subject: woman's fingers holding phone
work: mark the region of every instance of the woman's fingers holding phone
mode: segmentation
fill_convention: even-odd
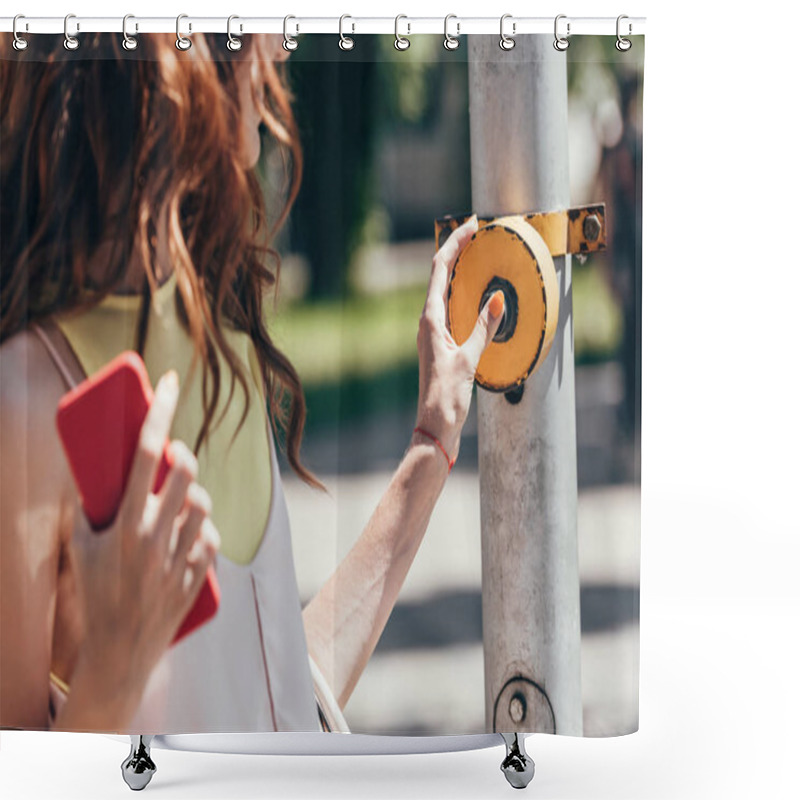
[[[152,490],[173,419],[178,397],[177,374],[161,376],[141,430],[120,508],[110,532],[105,535],[89,537],[79,553],[80,584],[84,587],[84,606],[86,610],[86,634],[83,649],[105,667],[109,662],[120,675],[148,675],[169,644],[198,595],[221,540],[210,518],[211,502],[207,491],[196,483],[198,466],[196,458],[184,441],[171,441],[172,465],[158,494]],[[131,691],[139,692],[143,687],[136,684]]]
[[[178,574],[183,579],[179,588],[186,608],[191,607],[200,590],[208,570],[218,550],[220,542],[220,537],[210,517],[206,516],[201,520],[197,534],[193,539],[188,553],[185,560],[176,563],[181,565]]]
[[[177,371],[170,370],[161,377],[156,386],[154,398],[149,408],[140,432],[137,446],[119,512],[120,521],[124,530],[138,530],[147,498],[152,489],[175,412],[179,391]]]
[[[207,491],[199,484],[191,482],[186,493],[185,514],[177,527],[174,550],[172,557],[172,562],[182,568],[186,561],[203,524],[210,515],[212,508],[211,498]],[[214,529],[216,536],[216,545],[219,546],[219,536]]]
[[[182,440],[172,440],[171,445],[173,462],[159,495],[159,510],[152,531],[154,539],[153,544],[159,559],[163,558],[171,543],[171,536],[176,519],[183,509],[187,499],[187,491],[198,476],[198,466],[196,457]]]

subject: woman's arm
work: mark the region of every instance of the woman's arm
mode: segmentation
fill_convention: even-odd
[[[59,452],[54,410],[65,388],[38,339],[26,331],[6,341],[0,349],[0,727],[48,730],[49,684],[60,552],[71,528],[70,497],[66,462]],[[124,718],[129,709],[120,705],[125,694],[109,684],[107,667],[98,670],[80,657],[70,681],[70,693],[51,729],[71,731],[112,730],[111,721]]]
[[[447,458],[432,440],[416,431],[400,464],[363,533],[331,577],[303,611],[309,654],[319,666],[341,708],[345,706],[379,639],[426,530],[434,506],[440,494],[449,471]],[[426,302],[421,316],[417,341],[420,360],[417,425],[438,438],[450,459],[456,459],[462,430],[471,402],[475,373],[480,357],[498,329],[503,315],[502,293],[496,293],[480,313],[470,337],[458,346],[446,326],[445,299],[451,271],[458,255],[478,227],[474,217],[453,232],[434,258]]]
[[[325,676],[341,708],[345,706],[380,637],[425,533],[432,512],[448,474],[448,466],[442,453],[430,439],[415,432],[408,448],[387,489],[361,535],[334,573],[303,611],[309,653]]]
[[[56,405],[62,390],[58,376],[46,366],[47,355],[31,333],[20,333],[6,341],[0,349],[0,726],[30,729],[47,729],[49,675],[57,582],[61,516],[60,490],[63,477],[58,459],[44,457],[52,452],[56,434],[54,419]]]

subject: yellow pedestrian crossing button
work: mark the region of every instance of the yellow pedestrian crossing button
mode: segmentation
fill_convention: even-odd
[[[475,376],[477,384],[490,391],[505,392],[519,387],[546,359],[556,333],[559,309],[559,283],[552,258],[574,253],[581,257],[606,248],[605,204],[598,203],[555,211],[533,212],[496,218],[490,216],[478,217],[478,229],[459,255],[451,275],[446,306],[448,326],[455,341],[460,345],[468,338],[483,306],[497,289],[504,290],[505,314],[497,333],[482,355]],[[449,215],[435,220],[436,246],[440,249],[448,236],[467,219],[468,215]]]
[[[482,307],[497,289],[503,290],[505,298],[505,314],[495,337],[484,350],[475,375],[476,382],[484,388],[495,392],[504,392],[522,383],[546,358],[554,338],[558,322],[559,300],[558,280],[551,254],[542,236],[521,216],[507,216],[490,221],[476,231],[458,256],[451,274],[446,306],[448,326],[455,341],[460,345],[469,337]]]

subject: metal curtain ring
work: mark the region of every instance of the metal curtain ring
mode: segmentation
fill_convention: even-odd
[[[28,46],[29,42],[21,37],[19,35],[17,31],[17,20],[26,18],[21,14],[14,15],[12,28],[13,34],[13,41],[12,45],[16,51],[20,51],[25,50]],[[27,23],[25,24],[26,30],[28,29]]]
[[[617,40],[615,44],[616,47],[619,51],[624,52],[630,49],[632,45],[631,39],[621,37],[621,26],[620,24],[623,19],[630,19],[625,15],[621,15],[617,18],[616,29]],[[632,27],[630,23],[628,23],[628,35],[630,35],[632,31]]]
[[[558,24],[560,19],[567,19],[566,15],[560,14],[555,17],[554,28],[554,48],[558,51],[563,52],[568,48],[569,44],[568,38],[564,37],[560,36],[558,29]],[[568,20],[566,28],[567,37],[570,35],[570,24]]]
[[[177,49],[184,51],[188,50],[192,45],[191,39],[183,36],[180,31],[180,21],[184,18],[188,18],[188,14],[179,14],[176,19],[176,33],[177,37],[175,45]],[[189,24],[189,31],[191,34],[191,21]]]
[[[343,24],[345,19],[352,19],[351,15],[345,14],[340,17],[339,30],[340,39],[339,44],[340,49],[348,51],[353,49],[355,43],[354,42],[353,38],[344,36],[343,29]],[[353,33],[355,29],[354,23],[352,27]]]
[[[127,23],[128,19],[135,18],[133,14],[127,14],[123,17],[122,30],[122,47],[129,51],[135,50],[138,46],[138,42],[134,35],[133,37],[127,33]],[[138,22],[134,25],[138,32]]]
[[[505,34],[504,31],[504,24],[505,20],[513,16],[510,14],[504,14],[500,20],[500,34],[499,47],[505,51],[511,50],[515,45],[515,41],[512,37]],[[516,33],[515,23],[512,22],[512,33]]]
[[[63,45],[67,50],[74,51],[79,47],[79,40],[75,37],[70,35],[68,31],[68,22],[70,18],[76,18],[75,14],[70,13],[65,16],[64,23],[64,37]],[[79,30],[79,23],[76,23],[76,31]]]
[[[240,50],[242,46],[242,39],[233,36],[231,32],[231,24],[233,19],[239,19],[238,15],[229,15],[227,23],[227,34],[228,36],[227,47],[232,53]],[[241,31],[241,25],[240,27],[240,33]]]
[[[400,19],[407,19],[406,15],[400,14],[395,19],[395,38],[394,47],[399,51],[406,51],[410,46],[410,39],[400,36],[399,31],[399,23]],[[408,32],[410,35],[410,24],[408,24]]]
[[[450,19],[457,18],[457,15],[453,14],[449,14],[445,17],[444,26],[444,37],[443,44],[444,48],[450,51],[457,49],[459,46],[459,40],[448,33],[448,23]],[[456,36],[460,35],[460,22],[456,22]]]
[[[298,45],[298,41],[288,34],[288,21],[296,19],[294,16],[288,15],[284,18],[283,36],[284,34],[283,48],[287,51],[291,52],[297,49]],[[296,31],[299,32],[299,26],[296,26]]]

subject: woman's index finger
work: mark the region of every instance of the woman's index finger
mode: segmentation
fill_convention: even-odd
[[[153,486],[165,443],[168,438],[177,403],[179,390],[177,372],[170,370],[162,376],[157,385],[154,397],[143,423],[139,439],[123,501],[130,504],[129,511],[138,516],[144,508],[147,497]]]

